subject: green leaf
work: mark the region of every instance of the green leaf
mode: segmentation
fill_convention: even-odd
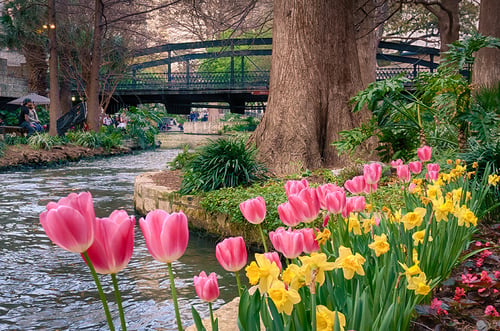
[[[191,310],[193,318],[197,331],[206,331],[205,327],[203,325],[201,318],[199,314],[194,307],[195,306],[191,306]]]

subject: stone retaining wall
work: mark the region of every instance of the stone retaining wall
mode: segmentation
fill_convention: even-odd
[[[192,149],[200,146],[206,144],[207,140],[211,139],[215,140],[221,137],[220,135],[209,135],[191,134],[187,134],[180,132],[161,132],[155,136],[155,141],[160,143],[160,148],[171,149],[178,149],[183,148],[184,145],[188,145]]]
[[[213,215],[206,212],[200,205],[200,199],[195,196],[182,196],[166,187],[156,185],[152,178],[155,172],[149,172],[140,175],[135,178],[134,189],[134,206],[138,213],[145,215],[150,211],[157,209],[163,209],[169,213],[183,211],[188,218],[188,222],[191,230],[203,231],[208,234],[222,238],[234,236],[243,236],[247,245],[254,246],[259,246],[261,241],[257,226],[250,224],[239,224],[230,222],[227,215],[221,213]]]

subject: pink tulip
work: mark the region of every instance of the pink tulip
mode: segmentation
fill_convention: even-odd
[[[280,258],[277,252],[267,252],[265,253],[264,254],[265,258],[271,262],[271,263],[275,263],[276,265],[280,270],[280,271],[282,270],[282,266]]]
[[[316,193],[320,204],[320,208],[324,210],[326,210],[327,209],[325,201],[327,193],[335,192],[341,189],[343,192],[343,188],[338,187],[336,184],[328,183],[327,184],[321,185],[316,188]]]
[[[410,183],[408,187],[408,192],[412,194],[415,193],[415,188],[416,190],[417,186],[415,183]]]
[[[277,208],[280,220],[286,225],[292,227],[297,226],[300,222],[300,220],[294,207],[288,202],[280,204]]]
[[[224,240],[216,245],[216,257],[218,261],[221,265],[226,271],[235,272],[240,270],[246,265],[247,261],[247,253],[245,243],[243,238],[241,236],[237,237],[232,237],[224,239]]]
[[[326,215],[323,221],[323,227],[326,227],[329,221],[329,214],[326,214]]]
[[[427,146],[423,146],[423,147],[417,149],[417,153],[418,157],[422,162],[426,162],[430,160],[432,155],[432,147]]]
[[[344,191],[339,190],[335,192],[332,192],[326,195],[325,204],[326,202],[326,208],[330,213],[335,214],[340,214],[345,207],[346,203],[346,195]]]
[[[416,161],[415,162],[411,162],[408,164],[410,171],[414,174],[419,174],[422,170],[422,162]]]
[[[309,223],[313,221],[318,217],[320,209],[319,199],[314,188],[305,188],[297,194],[293,194],[289,196],[289,202],[293,207],[296,212],[296,214],[300,221],[305,223]]]
[[[311,254],[310,253],[319,251],[320,249],[319,245],[316,239],[316,235],[315,231],[311,228],[304,228],[298,231],[302,232],[304,240],[303,247],[303,252],[307,254]]]
[[[427,168],[428,172],[432,171],[439,172],[440,170],[440,165],[435,163],[429,163],[431,164],[427,164]]]
[[[402,165],[397,168],[397,175],[400,180],[406,183],[410,181],[411,177],[411,176],[408,165]]]
[[[344,184],[344,186],[347,190],[353,194],[359,194],[365,192],[365,188],[367,185],[364,176],[355,176],[350,180],[346,180]]]
[[[134,243],[134,233],[135,219],[132,215],[130,218],[125,210],[114,210],[108,218],[97,218],[96,222],[95,239],[93,243],[87,251],[89,257],[97,273],[104,274],[115,274],[124,269],[128,264],[132,255]]]
[[[359,212],[364,210],[366,206],[365,196],[353,196],[355,197],[350,197],[346,199],[346,206],[343,211],[342,214],[343,217],[348,217],[351,212]]]
[[[239,207],[243,215],[250,223],[255,224],[260,224],[265,219],[266,213],[266,206],[265,201],[260,195],[259,197],[252,199],[247,200],[239,204]]]
[[[83,192],[79,194],[72,193],[56,202],[49,202],[46,207],[47,211],[42,212],[39,217],[41,225],[49,238],[56,244],[62,248],[71,252],[78,253],[83,253],[90,247],[94,240],[95,222],[95,213],[91,193],[87,192]]]
[[[439,177],[439,172],[437,171],[428,171],[427,175],[426,173],[426,178],[428,181],[433,180],[437,180]]]
[[[160,262],[166,263],[170,263],[180,258],[186,250],[189,238],[188,223],[186,215],[182,212],[169,214],[162,210],[158,209],[152,211],[147,214],[145,219],[141,218],[139,222],[148,249],[153,258]]]
[[[205,271],[202,271],[199,276],[194,276],[194,282],[195,290],[199,298],[207,302],[212,302],[218,298],[219,294],[219,290],[217,278],[216,274],[212,272],[207,278]]]
[[[373,184],[377,184],[379,181],[381,177],[382,170],[382,166],[378,163],[371,163],[369,164],[365,164],[363,168],[363,175],[366,183],[371,185]]]
[[[305,188],[309,187],[309,182],[305,179],[303,179],[299,181],[293,180],[287,181],[284,186],[287,197],[288,197],[293,194],[297,194],[298,193]]]
[[[403,161],[401,159],[397,159],[397,160],[390,161],[392,162],[390,163],[392,168],[396,168],[401,165],[403,165]]]
[[[277,230],[269,233],[270,239],[276,251],[280,252],[287,258],[292,259],[297,257],[303,252],[303,248],[304,240],[302,232],[298,231],[294,231],[290,229],[286,230],[283,228],[278,228]]]

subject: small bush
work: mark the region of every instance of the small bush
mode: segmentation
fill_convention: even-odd
[[[256,148],[246,146],[246,142],[240,138],[235,138],[225,139],[221,138],[213,141],[199,150],[198,154],[184,169],[184,177],[181,186],[181,194],[188,194],[195,191],[202,191],[206,192],[225,187],[235,187],[241,185],[250,185],[260,180],[267,178],[266,174],[267,169],[256,160]]]
[[[167,163],[168,167],[173,170],[178,170],[182,169],[188,165],[197,155],[196,153],[192,152],[189,151],[189,145],[184,145],[183,150],[183,152],[178,154],[177,155],[172,161]]]
[[[60,138],[56,136],[51,136],[47,133],[38,133],[32,135],[28,137],[28,144],[35,149],[43,149],[48,150],[52,149],[52,147],[56,145],[60,145],[62,142]]]
[[[99,135],[96,133],[92,131],[71,131],[67,133],[67,136],[68,140],[76,145],[89,148],[96,148],[101,146],[100,143]]]
[[[12,134],[5,134],[4,137],[4,143],[8,145],[27,144],[28,144],[28,140],[27,137],[23,136],[19,136]]]

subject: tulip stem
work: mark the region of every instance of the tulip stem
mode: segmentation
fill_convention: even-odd
[[[258,226],[260,233],[264,248],[264,250],[267,254],[268,250],[265,237],[264,234],[261,224],[259,222]]]
[[[209,309],[211,322],[212,330],[213,331],[215,330],[215,324],[214,317],[213,313],[212,302],[209,302]]]
[[[239,271],[235,271],[235,273],[237,284],[239,296],[241,297],[242,293],[241,283],[239,273]]]
[[[121,327],[122,331],[126,331],[127,330],[122,301],[119,289],[118,284],[117,278],[115,273],[111,274],[114,289],[116,301],[118,306],[121,324]]]
[[[170,284],[175,311],[177,324],[178,328],[179,331],[182,331],[182,324],[180,316],[178,304],[176,291],[175,286],[173,271],[171,261],[167,263],[170,281]]]
[[[95,283],[97,287],[98,291],[105,313],[107,321],[110,331],[114,331],[115,330],[111,315],[109,309],[105,294],[104,293],[97,274],[93,265],[86,251],[82,253],[82,255],[88,266],[90,270]]]

